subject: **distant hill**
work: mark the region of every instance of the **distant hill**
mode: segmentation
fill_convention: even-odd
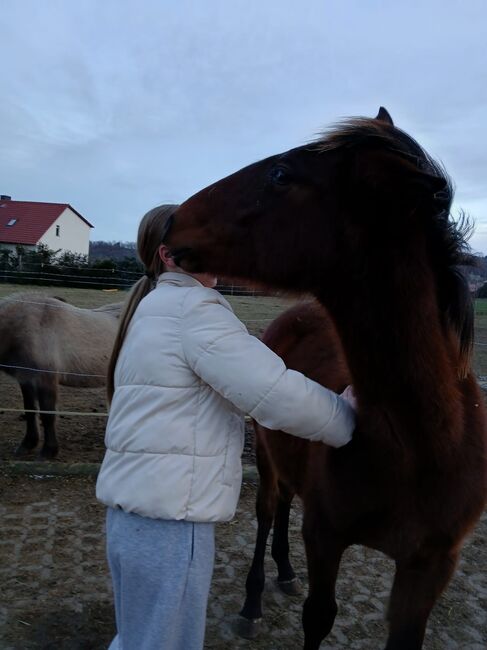
[[[137,258],[136,251],[136,246],[135,242],[116,242],[95,241],[90,242],[89,257],[90,262],[109,259],[115,261],[122,261],[128,258]]]
[[[476,266],[471,268],[471,273],[479,276],[482,278],[487,279],[487,257],[479,256],[476,258],[477,262]]]

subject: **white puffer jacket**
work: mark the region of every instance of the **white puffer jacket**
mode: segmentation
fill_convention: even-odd
[[[97,498],[107,505],[154,518],[210,522],[230,520],[234,514],[240,490],[244,424],[243,414],[248,413],[264,426],[340,447],[350,441],[354,423],[354,412],[346,401],[295,371],[287,370],[282,360],[256,338],[250,335],[234,314],[229,304],[217,291],[203,287],[195,278],[182,273],[164,273],[153,291],[141,301],[129,326],[115,370],[115,390],[106,431],[106,453],[97,482]]]

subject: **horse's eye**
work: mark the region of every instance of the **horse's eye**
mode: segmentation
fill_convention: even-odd
[[[269,177],[271,182],[276,185],[283,186],[287,185],[292,181],[290,171],[283,167],[274,167],[270,172]]]

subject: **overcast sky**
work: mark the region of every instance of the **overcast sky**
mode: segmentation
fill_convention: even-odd
[[[381,104],[389,110],[396,124],[414,136],[432,155],[442,160],[457,186],[455,207],[467,210],[476,219],[476,233],[470,242],[475,250],[487,253],[487,2],[483,0],[327,0],[317,1],[265,0],[62,0],[2,0],[0,14],[0,192],[18,200],[68,202],[95,225],[92,240],[134,240],[138,221],[144,212],[162,202],[179,202],[206,185],[255,160],[306,142],[325,126],[347,115],[374,116]]]

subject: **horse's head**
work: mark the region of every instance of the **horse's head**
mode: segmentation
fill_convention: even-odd
[[[448,215],[453,192],[447,176],[411,137],[395,127],[387,111],[381,109],[375,119],[356,118],[345,121],[313,142],[255,163],[215,183],[191,197],[179,208],[168,242],[177,261],[188,271],[207,271],[289,289],[312,291],[328,277],[335,277],[364,255],[380,257],[385,249],[389,250],[411,238],[418,229],[425,228],[424,212]]]

